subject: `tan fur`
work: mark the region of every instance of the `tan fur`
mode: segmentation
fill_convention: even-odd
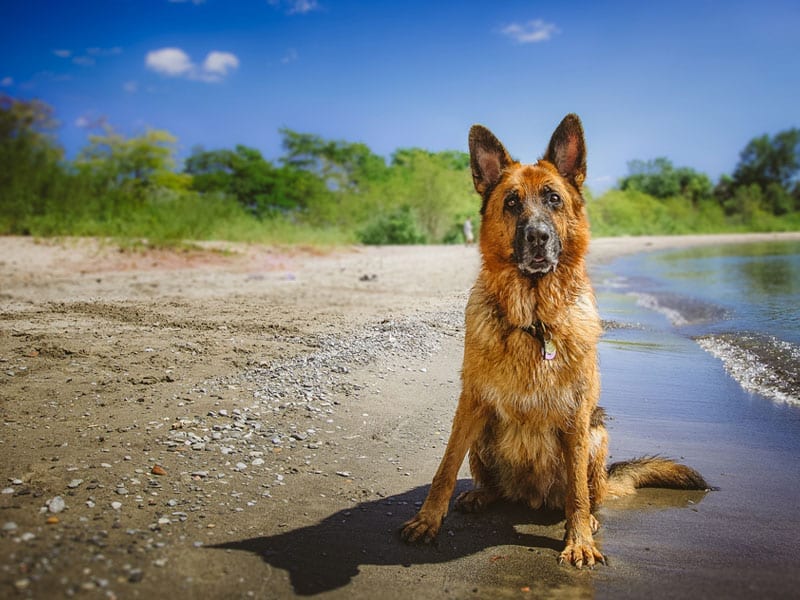
[[[404,525],[401,536],[408,541],[431,541],[439,530],[453,492],[458,471],[468,450],[475,489],[461,495],[455,505],[463,511],[478,511],[499,498],[523,502],[534,508],[564,509],[566,516],[566,546],[559,559],[580,567],[604,560],[591,537],[598,525],[591,513],[609,491],[606,462],[608,444],[601,409],[597,408],[600,386],[596,349],[602,328],[584,259],[589,243],[589,228],[580,187],[585,178],[585,147],[579,118],[569,114],[554,133],[544,158],[531,166],[515,162],[491,133],[477,125],[470,133],[471,160],[476,190],[484,199],[480,243],[482,266],[467,305],[461,393],[448,444],[427,498],[418,514]],[[545,210],[562,245],[555,269],[535,278],[523,273],[513,250],[519,222]],[[640,483],[636,475],[644,464],[635,463],[629,469],[618,467],[619,477],[612,480],[613,493],[620,494]],[[556,345],[556,356],[551,361],[543,358],[543,339],[531,331],[539,323]],[[556,192],[563,202],[555,208],[545,208],[541,200]],[[505,204],[512,193],[522,202],[512,210]],[[650,471],[661,472],[667,462],[649,464]]]

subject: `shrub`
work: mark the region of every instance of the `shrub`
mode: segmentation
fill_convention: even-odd
[[[425,243],[426,239],[419,226],[413,212],[408,207],[404,207],[379,217],[360,230],[357,235],[360,242],[370,245],[388,245],[393,244],[404,245]]]

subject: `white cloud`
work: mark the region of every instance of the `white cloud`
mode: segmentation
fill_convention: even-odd
[[[86,49],[87,54],[94,56],[110,56],[117,55],[122,53],[122,48],[118,46],[109,48],[93,47]]]
[[[271,6],[283,8],[287,14],[306,14],[320,9],[320,6],[317,0],[268,0],[268,2]]]
[[[8,76],[0,80],[0,87],[9,87],[13,85],[14,81],[12,77]]]
[[[537,43],[547,41],[555,34],[560,32],[554,24],[545,22],[544,20],[538,19],[530,21],[524,24],[513,23],[503,28],[500,32],[521,44]]]
[[[286,53],[281,59],[281,64],[288,64],[296,61],[300,58],[297,52],[294,48],[290,48]]]
[[[82,66],[87,67],[94,66],[96,62],[94,58],[89,56],[77,56],[72,59],[72,63]]]
[[[77,65],[85,67],[90,67],[95,65],[98,57],[105,57],[118,55],[122,53],[122,47],[115,46],[110,48],[92,47],[87,48],[84,54],[80,55],[75,53],[69,49],[55,49],[51,52],[56,56],[63,59],[71,59],[71,62]]]
[[[76,118],[74,122],[75,127],[87,130],[100,130],[106,127],[108,123],[106,116],[98,116],[93,110],[89,110],[82,115]]]
[[[229,70],[233,70],[239,67],[239,59],[233,54],[228,52],[212,51],[207,55],[202,67],[205,72],[211,74],[215,74],[221,76],[227,75]]]
[[[178,48],[163,48],[158,50],[152,51],[147,53],[145,62],[147,67],[157,72],[167,76],[179,76],[187,74],[195,68],[189,57],[184,51]]]
[[[239,58],[231,52],[213,51],[208,53],[202,65],[198,66],[194,63],[186,52],[179,48],[163,48],[147,53],[145,62],[147,67],[165,76],[172,77],[180,77],[203,82],[212,83],[220,81],[239,66]]]
[[[289,10],[289,14],[303,14],[317,10],[319,6],[316,0],[293,0],[289,3],[291,6]]]

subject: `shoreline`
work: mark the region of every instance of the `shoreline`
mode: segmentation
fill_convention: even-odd
[[[687,248],[719,245],[756,243],[763,242],[800,241],[800,232],[777,232],[775,233],[736,233],[666,236],[625,236],[605,238],[593,238],[590,246],[589,257],[589,266],[606,263],[622,256],[647,252],[666,250],[677,250]]]
[[[0,496],[3,530],[0,534],[0,586],[25,595],[61,597],[82,591],[105,590],[123,596],[187,594],[198,598],[245,595],[428,598],[486,595],[515,598],[524,589],[558,598],[616,595],[629,584],[656,597],[645,569],[670,558],[673,548],[694,557],[695,531],[682,538],[672,518],[701,528],[704,520],[729,519],[721,494],[702,499],[649,490],[624,510],[608,507],[601,542],[612,555],[612,567],[592,574],[559,568],[554,557],[564,531],[560,519],[504,506],[483,515],[449,515],[436,548],[406,547],[394,533],[424,497],[447,437],[457,392],[462,343],[463,305],[478,268],[477,250],[460,246],[345,248],[329,252],[220,244],[208,253],[120,252],[91,240],[38,241],[0,237],[0,396],[3,418],[0,448],[6,457],[0,473],[11,492]],[[717,425],[702,427],[680,415],[660,416],[653,422],[637,413],[615,422],[612,443],[625,452],[642,437],[651,445],[673,426],[689,430],[662,439],[713,469],[721,451],[736,452]],[[800,239],[797,233],[643,238],[598,238],[591,243],[590,270],[626,254],[722,243]],[[762,536],[753,534],[746,544],[748,559],[763,563]],[[751,472],[770,452],[761,448],[744,461]],[[66,502],[66,511],[39,510],[57,495]],[[632,369],[623,353],[607,367],[613,382],[614,365]],[[635,384],[632,395],[650,394],[646,385]],[[772,515],[790,524],[798,518],[778,512]],[[781,454],[775,468],[793,470]],[[701,440],[709,434],[720,444],[713,448]],[[468,485],[465,463],[458,486]],[[675,565],[697,566],[683,557]],[[622,371],[619,381],[636,381]],[[647,557],[636,549],[648,544]]]

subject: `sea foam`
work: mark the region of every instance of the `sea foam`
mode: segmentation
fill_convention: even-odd
[[[721,360],[726,370],[746,391],[759,394],[772,400],[800,406],[800,347],[774,337],[746,333],[735,334],[706,335],[696,339],[697,343],[710,354]]]

